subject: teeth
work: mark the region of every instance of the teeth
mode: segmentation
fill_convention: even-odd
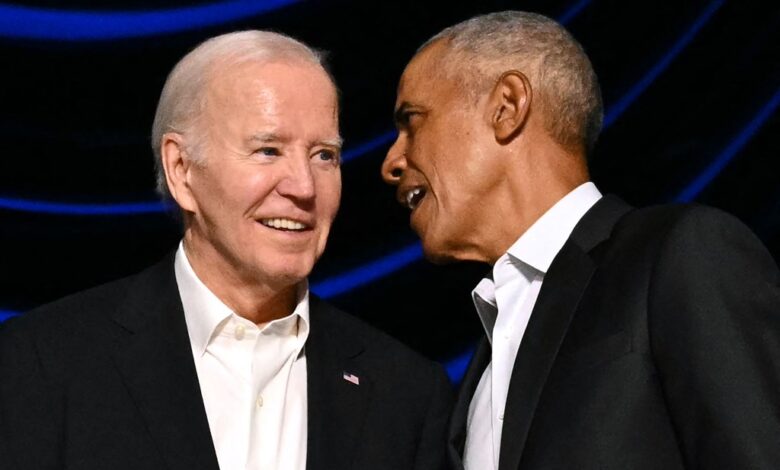
[[[412,210],[416,208],[417,205],[422,198],[421,196],[423,192],[421,188],[415,188],[407,193],[406,198],[407,207]]]
[[[300,222],[288,219],[280,218],[275,218],[271,219],[262,219],[261,223],[266,226],[277,229],[292,230],[302,230],[307,228],[307,226]]]

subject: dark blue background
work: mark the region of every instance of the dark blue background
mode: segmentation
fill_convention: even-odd
[[[604,0],[498,1],[245,1],[49,1],[0,3],[0,56],[2,60],[0,104],[0,319],[78,290],[137,271],[175,247],[180,234],[176,224],[156,203],[149,135],[156,102],[165,77],[176,61],[202,40],[223,32],[252,28],[277,30],[330,52],[330,62],[342,94],[342,130],[348,151],[343,170],[343,204],[326,253],[312,276],[315,290],[426,354],[453,365],[452,374],[481,331],[468,294],[487,267],[465,264],[437,268],[420,260],[420,248],[408,226],[408,213],[394,202],[393,190],[381,182],[378,169],[392,136],[391,116],[398,77],[419,44],[442,28],[480,13],[505,9],[533,10],[562,20],[586,48],[600,78],[607,112],[605,128],[591,163],[593,178],[603,192],[614,192],[637,206],[673,201],[698,201],[728,210],[754,229],[777,258],[780,253],[780,147],[776,141],[780,126],[780,9],[774,1],[701,0],[660,2]]]

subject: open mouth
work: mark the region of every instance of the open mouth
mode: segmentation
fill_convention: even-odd
[[[299,232],[307,230],[311,228],[310,226],[301,222],[290,219],[282,218],[268,218],[266,219],[260,219],[259,222],[263,225],[276,230],[294,232]]]
[[[417,208],[422,200],[425,196],[426,192],[425,188],[421,187],[415,187],[406,192],[404,196],[404,200],[408,208],[412,211]]]

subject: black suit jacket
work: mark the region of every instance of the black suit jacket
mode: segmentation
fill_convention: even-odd
[[[615,197],[605,196],[584,216],[549,268],[514,363],[505,411],[499,469],[648,469],[669,470],[685,468],[730,469],[780,469],[780,275],[772,257],[749,230],[733,218],[715,210],[699,206],[658,207],[634,210]],[[454,467],[461,469],[469,404],[490,357],[490,346],[485,338],[479,346],[467,372],[450,424],[448,454]]]
[[[20,470],[60,469],[218,469],[218,465],[206,417],[170,256],[159,264],[140,274],[63,299],[5,323],[0,331],[0,468]],[[312,296],[310,307],[310,334],[306,344],[308,393],[308,440],[307,469],[436,469],[444,465],[446,428],[451,389],[441,366],[416,354],[389,337]],[[343,379],[344,371],[360,377],[358,386]]]

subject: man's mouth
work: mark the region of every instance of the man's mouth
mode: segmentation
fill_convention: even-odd
[[[412,211],[417,208],[422,200],[426,194],[425,188],[421,187],[415,187],[406,192],[404,196],[404,200],[408,208]]]
[[[286,231],[303,231],[311,228],[310,226],[302,222],[290,219],[282,218],[268,218],[264,219],[259,219],[260,223],[268,227],[279,230]]]

